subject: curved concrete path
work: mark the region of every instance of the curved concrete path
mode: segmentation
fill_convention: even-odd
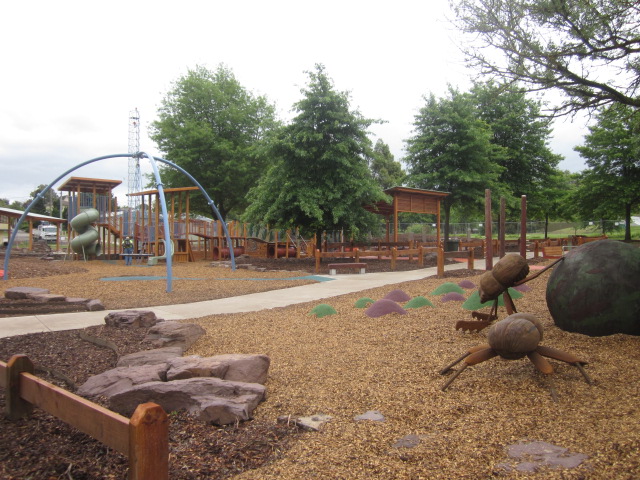
[[[393,284],[423,279],[437,274],[436,266],[424,269],[396,272],[358,274],[318,275],[328,280],[312,284],[284,289],[193,303],[146,307],[142,309],[152,311],[160,318],[167,320],[181,320],[201,317],[209,315],[263,310],[318,300]],[[103,311],[54,314],[0,318],[0,338],[24,334],[76,329],[103,324],[105,316],[115,310],[101,310]],[[466,269],[466,263],[445,265],[445,270]],[[484,269],[484,262],[476,261],[476,269]],[[494,258],[494,265],[500,259]]]

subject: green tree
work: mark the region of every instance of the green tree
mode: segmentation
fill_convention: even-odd
[[[625,226],[625,241],[631,241],[630,225],[632,209],[640,205],[640,111],[624,105],[614,104],[602,110],[596,117],[597,123],[589,128],[590,133],[585,136],[585,144],[574,148],[586,161],[588,167],[582,174],[578,190],[575,197],[575,202],[579,207],[583,218],[590,214],[603,219],[609,218],[615,220],[624,214]]]
[[[536,192],[536,202],[531,204],[527,203],[528,218],[544,218],[545,225],[544,232],[544,238],[548,238],[548,229],[550,220],[564,220],[568,221],[573,219],[574,211],[571,200],[571,196],[575,190],[579,174],[572,173],[567,171],[555,170],[541,186],[540,190]]]
[[[256,97],[241,85],[230,70],[220,64],[215,72],[198,66],[175,82],[172,90],[167,93],[158,112],[159,119],[152,124],[151,137],[168,159],[179,165],[195,177],[214,201],[224,218],[230,213],[241,213],[247,205],[245,197],[246,193],[257,181],[266,168],[265,143],[270,131],[277,126],[274,107],[262,96]],[[162,168],[163,184],[171,187],[192,186],[185,176],[171,168]],[[192,210],[202,213],[211,213],[203,197],[199,196],[192,201]]]
[[[34,205],[30,211],[30,213],[59,217],[59,197],[54,189],[49,189],[47,193]],[[34,202],[37,197],[47,186],[43,184],[38,186],[35,190],[30,193],[30,200],[27,201],[25,207]]]
[[[637,58],[640,51],[640,7],[637,2],[624,0],[584,0],[578,1],[556,0],[451,0],[458,28],[467,34],[468,41],[463,47],[469,64],[481,73],[507,82],[524,84],[529,91],[558,90],[565,97],[553,110],[557,115],[586,109],[590,110],[613,103],[640,107],[640,98],[637,93],[640,82],[640,63]]]
[[[380,139],[378,139],[374,147],[370,164],[370,168],[374,178],[383,190],[396,186],[401,186],[405,178],[405,174],[400,163],[396,161],[387,144]]]
[[[539,102],[526,97],[525,91],[512,85],[500,84],[489,82],[475,84],[471,92],[477,107],[479,118],[490,126],[492,133],[492,143],[503,148],[502,154],[497,161],[503,168],[498,180],[512,191],[511,204],[519,214],[520,210],[519,198],[523,195],[527,196],[528,210],[535,211],[538,203],[542,205],[547,203],[550,183],[553,176],[557,174],[556,168],[562,157],[551,152],[548,146],[551,134],[550,119],[541,117]]]
[[[484,191],[488,188],[495,189],[498,194],[505,193],[496,181],[504,169],[498,165],[502,154],[502,147],[492,144],[492,132],[489,126],[479,118],[472,96],[468,94],[463,94],[450,87],[447,97],[437,100],[433,94],[426,98],[426,105],[421,108],[414,122],[414,135],[406,141],[407,153],[405,161],[409,166],[408,181],[413,187],[450,192],[449,196],[445,197],[442,203],[444,211],[444,238],[448,240],[451,209],[453,205],[462,215],[481,212],[484,204]]]
[[[358,111],[350,111],[349,93],[336,91],[323,66],[317,64],[314,71],[308,72],[309,78],[307,86],[300,91],[304,97],[293,106],[297,114],[290,124],[282,128],[274,140],[270,149],[272,164],[257,186],[251,189],[247,197],[250,203],[244,217],[247,221],[270,225],[280,228],[300,227],[304,232],[320,234],[324,230],[346,230],[356,237],[371,225],[375,218],[362,207],[387,198],[369,171],[367,159],[371,157],[371,142],[367,135],[367,130],[374,120],[364,118]]]

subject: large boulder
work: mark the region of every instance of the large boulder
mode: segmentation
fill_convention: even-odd
[[[169,321],[157,324],[151,327],[148,332],[145,340],[150,341],[155,347],[164,347],[180,345],[185,351],[202,336],[207,332],[200,325]]]
[[[76,393],[81,396],[88,397],[104,396],[109,397],[128,390],[137,385],[157,381],[166,381],[166,364],[156,364],[154,365],[146,365],[131,367],[118,367],[91,377],[83,384],[79,387]]]
[[[118,360],[117,365],[119,367],[128,367],[146,365],[161,364],[165,365],[170,358],[181,357],[183,350],[181,346],[174,346],[142,351],[123,356]]]
[[[594,336],[601,336],[619,333],[635,335],[640,335],[640,249],[631,245],[611,240],[601,240],[585,244],[570,251],[554,269],[547,284],[546,299],[548,307],[556,325],[563,330]]]
[[[225,354],[204,358],[196,356],[179,357],[168,360],[167,380],[212,376],[231,381],[265,384],[266,382],[271,359],[266,355],[252,354]]]
[[[195,378],[165,382],[151,382],[135,386],[128,390],[109,397],[109,408],[123,415],[130,416],[139,404],[149,402],[158,403],[166,412],[185,410],[200,420],[218,425],[224,425],[251,419],[253,410],[266,398],[266,389],[263,385],[250,383],[232,382],[211,377],[209,378]]]

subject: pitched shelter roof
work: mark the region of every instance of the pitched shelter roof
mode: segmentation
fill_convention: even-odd
[[[113,180],[79,177],[71,177],[57,188],[60,191],[76,192],[78,191],[87,193],[108,194],[116,187],[123,182],[120,180]]]
[[[388,203],[383,201],[371,205],[365,206],[365,209],[374,213],[386,216],[392,215],[396,212],[405,212],[435,214],[439,213],[439,201],[450,194],[445,192],[405,187],[392,187],[383,192],[392,197],[392,203]]]
[[[29,213],[25,218],[26,220],[37,221],[46,221],[57,224],[66,223],[66,219],[63,219],[39,214]],[[5,215],[10,218],[14,218],[19,219],[23,215],[24,211],[1,207],[0,208],[0,215]]]

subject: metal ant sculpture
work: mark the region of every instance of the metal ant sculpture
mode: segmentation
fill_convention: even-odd
[[[471,316],[477,320],[467,321],[463,320],[456,322],[455,330],[461,329],[467,331],[479,331],[489,326],[491,322],[497,319],[497,312],[500,294],[502,294],[506,310],[509,315],[517,312],[514,302],[509,293],[509,288],[521,285],[534,279],[563,260],[563,256],[527,278],[529,267],[525,259],[517,254],[508,254],[495,264],[493,269],[484,273],[481,277],[479,289],[480,301],[483,303],[494,300],[489,314],[474,311]]]
[[[549,347],[538,345],[543,337],[543,327],[539,320],[530,314],[517,312],[508,291],[509,287],[520,285],[535,278],[562,260],[562,257],[528,278],[529,268],[525,259],[518,254],[504,256],[495,266],[494,270],[484,273],[480,280],[479,294],[482,303],[495,300],[488,315],[473,311],[472,315],[478,321],[458,321],[455,329],[480,331],[497,318],[498,299],[500,294],[504,294],[504,302],[509,316],[491,326],[487,336],[488,345],[481,345],[471,348],[462,356],[441,370],[440,374],[445,375],[457,364],[464,361],[464,365],[442,386],[443,391],[469,366],[481,363],[497,356],[511,360],[520,359],[526,356],[540,372],[549,375],[553,373],[553,367],[545,357],[562,361],[577,367],[589,385],[593,383],[582,366],[588,363],[571,354]],[[556,400],[556,394],[552,385],[552,397]]]
[[[589,385],[593,383],[583,367],[587,362],[570,353],[565,352],[549,347],[538,345],[543,337],[543,327],[539,320],[529,313],[515,313],[492,325],[487,335],[488,345],[481,345],[471,348],[462,356],[441,370],[440,374],[445,375],[457,364],[464,361],[463,367],[456,371],[441,389],[443,391],[469,366],[478,364],[497,356],[510,360],[520,359],[526,356],[540,372],[549,375],[553,373],[553,367],[545,357],[565,362],[577,367]],[[552,386],[552,396],[556,398],[555,391]]]

